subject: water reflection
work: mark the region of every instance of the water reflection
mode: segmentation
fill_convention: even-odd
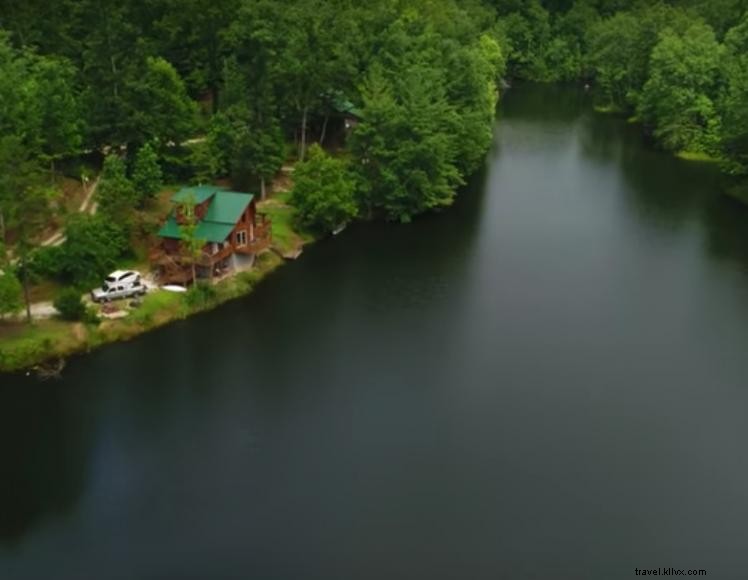
[[[9,386],[0,388],[0,499],[0,545],[11,547],[21,543],[25,534],[49,519],[72,511],[86,484],[95,423],[92,406],[84,403],[73,393],[69,392],[59,384],[26,385],[22,392]]]

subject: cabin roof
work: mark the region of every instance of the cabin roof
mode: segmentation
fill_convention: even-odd
[[[210,222],[204,220],[197,224],[195,231],[195,237],[196,239],[219,243],[224,242],[234,228],[235,224],[226,224]],[[159,232],[160,237],[177,239],[181,239],[181,230],[179,225],[176,221],[174,214],[171,214]]]
[[[352,102],[343,97],[337,96],[333,101],[333,106],[336,111],[341,114],[354,117],[362,120],[362,114],[361,110],[356,107]]]
[[[209,186],[193,186],[184,188],[176,192],[171,199],[172,203],[184,203],[191,200],[196,204],[200,204],[208,200],[211,196],[219,191],[227,189],[224,187],[211,185]]]
[[[206,215],[203,221],[235,225],[253,198],[252,194],[227,191],[217,191],[214,198],[210,204]]]
[[[215,186],[202,186],[182,189],[172,197],[172,202],[179,203],[192,199],[198,204],[210,199],[210,203],[206,215],[197,225],[195,232],[195,238],[210,242],[224,242],[239,221],[242,215],[254,197],[254,194],[228,191],[223,188]],[[181,235],[180,227],[176,220],[175,212],[172,212],[159,232],[160,237],[180,239]]]

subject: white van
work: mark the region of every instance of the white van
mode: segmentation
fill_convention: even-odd
[[[107,302],[114,300],[146,295],[147,289],[141,280],[140,273],[133,271],[115,271],[106,278],[102,287],[91,291],[91,297],[94,302]]]

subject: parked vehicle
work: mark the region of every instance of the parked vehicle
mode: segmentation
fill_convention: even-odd
[[[146,286],[142,283],[140,273],[133,271],[115,271],[106,278],[104,283],[101,288],[96,289],[91,292],[91,297],[94,302],[109,302],[109,301],[145,295],[147,291]]]

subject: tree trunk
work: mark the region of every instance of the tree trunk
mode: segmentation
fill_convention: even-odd
[[[193,288],[197,283],[195,259],[194,261],[194,258],[191,263],[192,277]]]
[[[261,177],[260,179],[261,191],[261,199],[263,202],[266,198],[267,193],[266,192],[266,181],[265,177]]]
[[[3,244],[3,246],[5,246],[6,238],[6,230],[5,225],[4,214],[2,210],[0,210],[0,240]],[[7,254],[7,246],[5,249]]]
[[[329,113],[326,113],[324,120],[320,137],[320,145],[323,145],[326,135],[329,118]]]
[[[301,138],[299,160],[303,162],[305,158],[306,149],[307,131],[308,107],[304,106],[302,114],[301,134]]]

